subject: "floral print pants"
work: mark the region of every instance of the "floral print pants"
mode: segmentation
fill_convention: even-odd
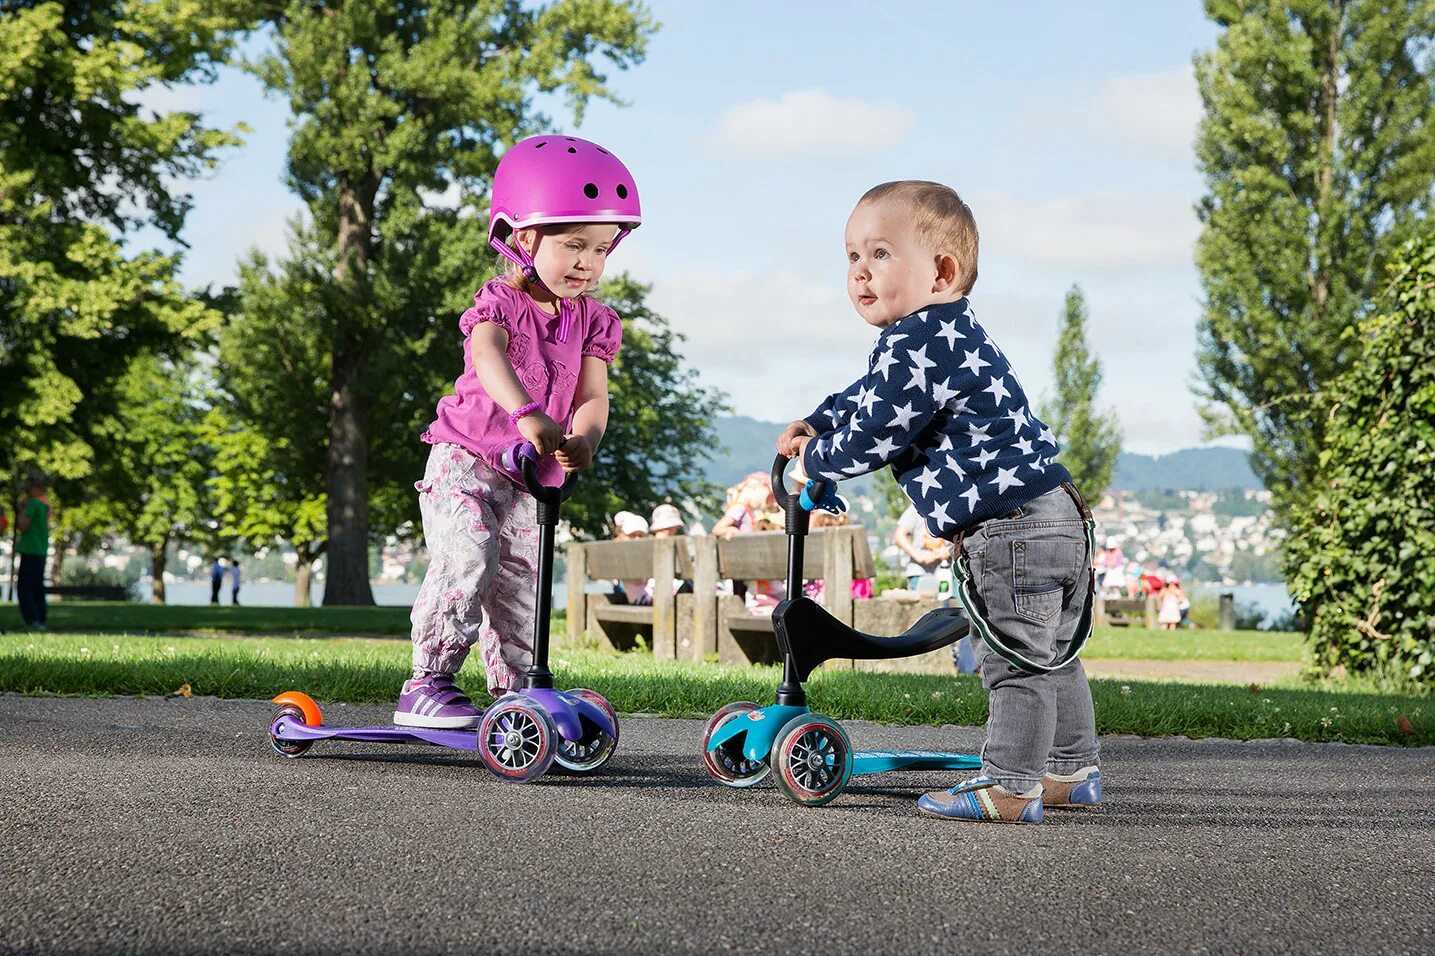
[[[411,613],[414,677],[432,673],[457,674],[474,643],[480,644],[489,693],[496,696],[519,688],[533,655],[532,637],[535,619],[538,548],[536,500],[495,469],[457,444],[435,444],[430,454],[423,480],[415,485],[420,494],[423,533],[431,561]]]

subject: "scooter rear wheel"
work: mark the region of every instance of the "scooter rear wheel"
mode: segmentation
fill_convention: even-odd
[[[595,729],[577,742],[560,738],[553,760],[565,769],[576,773],[591,773],[607,762],[615,752],[618,740],[618,721],[616,713],[606,699],[594,691],[584,688],[578,688],[566,692],[572,696],[578,697],[600,708],[607,714],[614,732],[610,734]]]
[[[726,742],[715,749],[709,750],[709,744],[716,731],[731,721],[742,718],[748,713],[760,709],[755,702],[744,701],[728,704],[715,713],[708,721],[703,740],[703,757],[705,766],[710,776],[727,786],[735,788],[745,788],[753,786],[765,779],[772,770],[766,760],[750,760],[742,754],[742,737]]]
[[[843,792],[851,779],[853,764],[852,750],[848,737],[838,723],[827,717],[811,713],[795,716],[779,730],[770,758],[776,784],[789,798],[805,806],[820,806],[831,801]]]
[[[271,745],[278,754],[287,758],[295,758],[307,751],[312,745],[314,741],[306,740],[293,740],[281,739],[276,732],[280,719],[287,716],[295,722],[302,724],[306,723],[303,712],[297,705],[287,704],[280,707],[272,721],[270,733]]]
[[[497,777],[512,782],[525,783],[541,777],[550,768],[556,754],[558,734],[552,719],[542,707],[513,694],[491,705],[485,712],[478,730],[478,750],[483,763]]]

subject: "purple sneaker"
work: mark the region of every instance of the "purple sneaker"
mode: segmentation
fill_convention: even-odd
[[[452,674],[431,674],[405,682],[394,715],[394,725],[439,729],[455,729],[477,727],[481,718],[481,712],[463,692],[456,687]]]

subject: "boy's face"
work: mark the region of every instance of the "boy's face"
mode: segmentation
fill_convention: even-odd
[[[871,326],[884,328],[932,303],[937,273],[937,258],[919,242],[909,216],[899,203],[879,200],[859,204],[849,218],[844,235],[848,262],[848,293],[857,311]]]

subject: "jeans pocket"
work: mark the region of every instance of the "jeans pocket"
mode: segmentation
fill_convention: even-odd
[[[1016,612],[1023,618],[1038,624],[1048,623],[1061,612],[1075,588],[1075,571],[1080,568],[1084,557],[1085,545],[1082,540],[1019,540],[1011,543],[1012,553],[1014,604]]]

